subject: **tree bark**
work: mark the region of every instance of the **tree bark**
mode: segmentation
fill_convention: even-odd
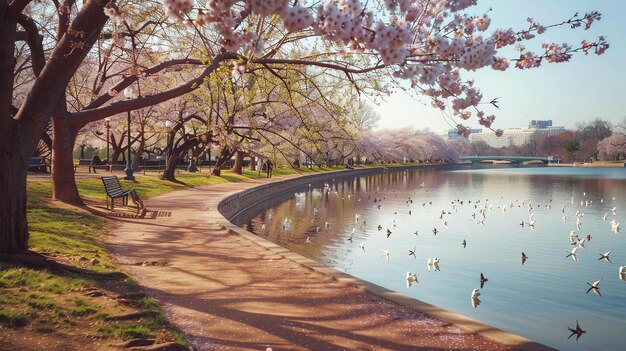
[[[216,164],[212,172],[212,175],[219,176],[221,175],[221,169],[228,160],[233,156],[234,152],[229,149],[231,148],[225,147],[221,151],[220,155],[216,161]]]
[[[255,171],[256,169],[256,157],[252,156],[250,156],[250,169],[251,171]]]
[[[26,209],[26,175],[29,160],[25,159],[22,154],[22,146],[18,141],[18,130],[15,128],[8,133],[0,133],[0,139],[3,141],[0,144],[0,195],[0,239],[0,254],[12,254],[25,253],[28,249],[28,241],[29,237],[27,224]],[[16,124],[12,121],[4,124]]]
[[[234,166],[233,167],[233,172],[240,175],[243,173],[243,165],[244,153],[240,151],[237,151],[236,153]]]
[[[58,113],[53,115],[53,129],[54,135],[52,151],[52,162],[51,175],[53,187],[52,199],[78,206],[85,205],[80,197],[75,179],[73,160],[73,150],[79,129],[68,126],[64,114]],[[65,104],[64,100],[58,104]]]

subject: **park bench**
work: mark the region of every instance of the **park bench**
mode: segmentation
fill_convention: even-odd
[[[144,211],[144,206],[142,200],[138,196],[135,190],[133,189],[125,191],[122,189],[121,185],[117,176],[103,176],[101,178],[103,182],[107,196],[107,201],[106,206],[112,210],[114,209],[115,199],[121,199],[123,205],[128,206],[129,198],[130,197],[137,209],[138,214]]]
[[[28,171],[34,171],[47,173],[48,171],[48,166],[44,161],[43,157],[31,157],[28,167]]]

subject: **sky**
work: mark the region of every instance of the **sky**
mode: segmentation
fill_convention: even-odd
[[[625,22],[626,0],[529,0],[521,1],[499,0],[478,0],[478,5],[467,9],[470,14],[482,14],[491,7],[490,16],[492,20],[489,32],[497,28],[511,28],[515,30],[529,27],[526,18],[532,17],[544,25],[562,22],[577,12],[582,15],[595,9],[602,14],[601,20],[594,23],[589,30],[574,29],[564,26],[549,29],[544,35],[523,43],[527,48],[538,53],[542,41],[562,43],[567,42],[576,48],[584,38],[591,42],[603,34],[611,46],[602,56],[575,54],[570,62],[554,64],[543,62],[541,67],[529,70],[520,70],[511,65],[505,73],[488,68],[475,72],[462,71],[465,78],[473,78],[482,91],[484,102],[498,97],[500,109],[484,108],[486,114],[496,114],[496,121],[493,127],[502,129],[528,126],[531,119],[552,119],[554,125],[574,129],[577,123],[589,121],[597,117],[616,123],[626,117],[626,26]],[[410,127],[421,129],[428,128],[432,131],[443,134],[452,127],[443,116],[441,111],[430,106],[430,100],[424,97],[414,97],[401,92],[389,96],[377,108],[382,117],[378,129]],[[514,51],[498,51],[498,54],[511,58],[518,57]],[[462,121],[474,128],[480,128],[476,120]]]

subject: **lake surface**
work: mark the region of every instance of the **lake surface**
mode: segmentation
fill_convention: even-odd
[[[626,265],[625,233],[611,232],[611,221],[624,222],[626,210],[626,168],[521,168],[430,170],[412,170],[339,180],[326,185],[313,186],[270,200],[271,207],[251,219],[241,218],[239,224],[261,236],[308,257],[376,284],[563,350],[624,350],[626,346],[626,283],[618,273],[620,265]],[[569,239],[572,230],[582,239],[591,236],[577,252],[577,261],[565,256],[575,247]],[[575,335],[568,339],[568,327],[575,327],[577,319],[585,332],[577,342]],[[417,284],[407,287],[406,272],[419,273]],[[474,307],[470,297],[473,289],[480,289],[480,305]],[[439,257],[439,270],[427,265],[428,258]],[[599,295],[587,285],[601,279]],[[610,249],[610,261],[598,258]],[[480,273],[489,280],[480,288]],[[528,258],[522,265],[522,251]],[[535,224],[529,227],[532,213]],[[415,247],[415,256],[408,255]],[[388,260],[383,250],[389,250]],[[576,226],[580,217],[580,231]]]

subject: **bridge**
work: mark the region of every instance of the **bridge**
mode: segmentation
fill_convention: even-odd
[[[481,162],[506,161],[517,165],[532,161],[539,161],[545,164],[551,163],[552,158],[550,157],[524,156],[463,156],[459,157],[459,161],[471,161],[472,164],[477,164]]]

